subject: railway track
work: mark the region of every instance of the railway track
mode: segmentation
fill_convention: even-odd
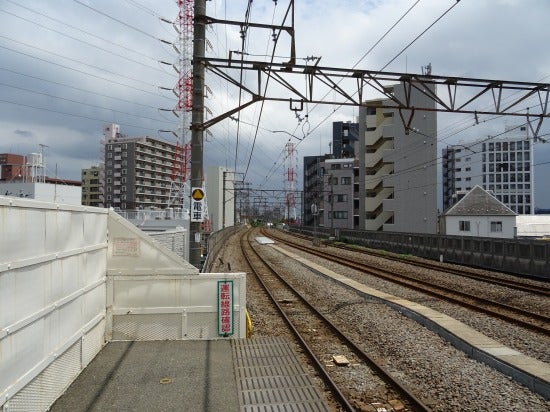
[[[378,267],[376,268],[346,257],[332,253],[326,248],[321,249],[307,246],[276,235],[273,231],[266,232],[262,231],[264,235],[275,239],[294,248],[346,266],[362,272],[421,292],[489,315],[546,335],[550,335],[550,317],[546,314],[537,313],[488,299],[482,296],[470,294],[462,290],[437,285],[431,282],[421,280],[413,276]],[[406,263],[416,265],[415,261],[407,261]]]
[[[512,289],[530,293],[541,296],[550,297],[550,287],[541,282],[534,284],[529,284],[522,280],[504,279],[497,275],[483,274],[464,266],[460,268],[424,261],[407,258],[402,258],[395,254],[391,254],[377,251],[373,249],[369,249],[353,247],[343,244],[332,243],[330,246],[336,248],[363,254],[365,255],[378,257],[398,262],[410,264],[430,270],[435,270],[440,272],[459,276],[490,284],[494,284]],[[306,235],[291,232],[291,236],[308,240],[313,239]]]
[[[241,236],[240,241],[242,252],[251,269],[305,351],[336,400],[346,410],[353,410],[367,403],[373,405],[390,406],[394,403],[401,403],[408,411],[430,411],[430,409],[407,388],[396,379],[382,366],[362,350],[337,327],[318,311],[295,289],[265,260],[260,255],[251,244],[250,238],[252,231],[247,231]],[[346,372],[363,367],[367,367],[376,375],[372,379],[379,380],[379,390],[360,395],[354,391],[350,390],[346,382]],[[328,367],[326,363],[339,363],[344,359],[355,365],[351,368],[341,367]],[[332,348],[332,352],[344,358],[335,357],[327,360],[327,348]]]

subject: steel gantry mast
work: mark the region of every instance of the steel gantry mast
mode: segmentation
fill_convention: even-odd
[[[296,210],[295,190],[296,178],[296,172],[295,168],[296,160],[296,153],[295,144],[289,141],[285,146],[285,150],[286,154],[285,161],[286,166],[284,174],[285,200],[287,223],[295,223],[297,219]]]
[[[549,108],[550,84],[431,75],[351,69],[311,65],[279,63],[233,59],[231,55],[229,59],[213,58],[204,58],[204,64],[207,70],[246,92],[251,97],[248,101],[233,109],[202,124],[205,129],[246,107],[261,100],[287,102],[292,110],[305,103],[351,106],[369,106],[365,100],[368,93],[373,92],[388,98],[388,103],[382,105],[377,102],[378,107],[398,110],[406,130],[410,125],[414,116],[417,111],[428,111],[466,113],[474,115],[501,115],[526,117],[532,129],[532,133],[537,136],[544,118],[550,117]],[[429,98],[430,102],[436,102],[436,107],[420,107],[411,105],[411,97],[413,90]],[[282,86],[279,96],[262,94],[263,86],[268,78]],[[242,70],[250,72],[256,77],[255,88],[239,83],[237,74]],[[394,95],[388,84],[404,83],[405,95],[402,100]],[[521,105],[533,96],[537,102],[528,108]],[[491,104],[488,108],[479,109],[476,104],[486,103],[488,97]],[[325,98],[325,90],[331,90],[330,98]],[[437,85],[438,94],[433,91],[432,85]],[[532,120],[537,120],[532,127]]]
[[[276,101],[288,103],[290,110],[298,112],[307,104],[324,104],[342,106],[368,106],[372,104],[364,100],[372,93],[386,97],[385,101],[376,100],[376,107],[397,110],[407,132],[416,113],[422,111],[450,112],[471,114],[477,119],[479,115],[500,115],[525,117],[533,135],[536,140],[544,119],[550,117],[548,104],[550,95],[550,84],[434,75],[429,72],[418,74],[391,72],[320,66],[317,58],[314,64],[296,64],[294,17],[294,0],[290,0],[283,24],[275,25],[217,19],[206,14],[206,0],[195,0],[194,14],[192,132],[191,145],[191,185],[199,188],[202,178],[203,152],[203,135],[205,130],[245,108],[262,101]],[[245,59],[242,53],[229,52],[228,58],[205,57],[205,27],[212,24],[240,25],[241,30],[251,27],[272,30],[275,42],[283,32],[290,36],[290,60],[283,62],[270,62]],[[244,92],[248,99],[224,113],[208,120],[204,121],[204,77],[206,71],[217,76]],[[191,222],[191,231],[190,262],[196,266],[200,265],[200,223]],[[413,105],[411,98],[413,91],[425,96],[429,102],[425,107]],[[394,94],[391,85],[402,82],[405,92],[403,99]],[[255,81],[242,84],[243,72],[251,73]],[[269,81],[282,87],[271,88],[269,95],[264,90]],[[535,97],[535,103],[528,107],[524,106]],[[291,23],[284,25],[289,15]]]

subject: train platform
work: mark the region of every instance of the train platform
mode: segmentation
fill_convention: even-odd
[[[231,340],[189,341],[114,341],[106,345],[51,408],[52,412],[105,411],[205,411],[213,412],[242,411],[281,411],[285,410],[314,411],[330,411],[319,391],[299,362],[293,350],[282,337]]]

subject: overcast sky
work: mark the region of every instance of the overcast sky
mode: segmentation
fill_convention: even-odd
[[[101,130],[105,123],[119,123],[123,133],[132,136],[147,135],[175,141],[173,135],[157,131],[178,129],[177,119],[169,112],[158,109],[172,109],[176,104],[175,95],[158,87],[172,88],[178,80],[174,70],[158,61],[174,63],[178,60],[174,48],[158,40],[177,41],[176,33],[170,24],[162,22],[160,17],[174,22],[177,15],[176,2],[171,0],[0,0],[0,152],[25,154],[44,151],[48,175],[80,180],[80,169],[99,163]],[[296,62],[304,65],[308,56],[321,57],[321,66],[417,73],[430,62],[433,75],[550,83],[550,54],[548,50],[550,5],[548,0],[463,0],[458,3],[454,0],[296,0]],[[218,165],[234,168],[237,155],[237,169],[253,187],[283,189],[284,147],[290,141],[296,144],[296,172],[301,178],[303,156],[323,154],[329,151],[333,121],[356,121],[357,109],[329,105],[307,106],[299,113],[289,110],[288,103],[268,102],[263,106],[256,104],[241,112],[238,138],[236,121],[227,119],[210,128],[205,143],[205,166]],[[445,114],[438,117],[439,154],[445,145],[500,134],[506,126],[525,122],[525,118],[484,116],[477,125],[472,115]],[[206,76],[208,118],[227,112],[238,103],[238,91],[210,73]],[[208,57],[228,57],[228,52],[242,49],[239,27],[216,25],[207,30]],[[550,190],[546,181],[550,171],[550,144],[537,143],[535,149],[536,207],[550,208]],[[280,24],[289,0],[255,0],[249,12],[250,21]],[[273,46],[270,30],[250,29],[246,41],[247,59],[268,60]],[[222,19],[244,21],[247,5],[245,0],[207,1],[207,14]],[[288,36],[281,34],[274,61],[283,62],[290,54]],[[409,13],[371,52],[367,51],[410,9]],[[430,28],[390,64],[384,67],[414,39],[433,24]],[[550,133],[550,119],[545,121],[541,134]],[[525,107],[535,105],[535,100],[525,101]],[[254,143],[258,118],[260,127]],[[301,189],[300,177],[296,188]]]

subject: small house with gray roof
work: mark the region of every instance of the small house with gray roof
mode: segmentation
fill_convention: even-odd
[[[443,215],[444,227],[444,233],[448,235],[502,238],[515,238],[516,218],[517,214],[489,193],[479,186],[474,186],[462,199],[445,211]]]

